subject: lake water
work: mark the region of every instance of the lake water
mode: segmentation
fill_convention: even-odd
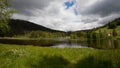
[[[106,39],[96,40],[82,41],[78,40],[74,40],[62,39],[64,40],[60,39],[62,40],[58,39],[0,39],[0,43],[7,44],[11,44],[26,45],[31,45],[43,47],[59,48],[89,48],[104,49],[120,49],[120,40],[116,40]]]
[[[62,43],[55,44],[52,46],[50,47],[57,48],[90,48],[103,49],[120,49],[120,40],[116,40],[106,39],[108,40],[104,39],[100,39],[102,40],[92,40],[86,41],[72,40],[70,42],[70,40],[66,42]]]
[[[60,44],[56,44],[50,47],[57,48],[91,48],[91,47],[80,45],[82,44],[77,44],[73,43],[75,44],[62,43]]]

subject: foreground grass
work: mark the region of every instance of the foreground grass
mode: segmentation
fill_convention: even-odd
[[[32,46],[26,46],[14,45],[10,45],[0,44],[0,68],[120,68],[120,50],[105,50],[89,49],[79,49],[67,48],[63,49],[57,48],[42,47]]]

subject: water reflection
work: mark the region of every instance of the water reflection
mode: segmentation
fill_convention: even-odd
[[[60,43],[62,44],[57,44],[50,47],[57,48],[89,48],[91,47],[80,45],[82,44],[75,44],[77,43],[72,44],[64,43]]]
[[[67,42],[54,44],[50,47],[61,48],[90,48],[103,49],[120,49],[120,40],[104,39],[101,39],[97,40],[91,39],[93,40],[89,40],[86,42],[87,41],[74,40],[75,41],[71,40],[67,41]]]
[[[98,40],[88,40],[87,42],[89,45],[90,46],[94,48],[101,49],[120,49],[120,40],[115,39],[117,40],[109,39],[100,39]]]
[[[116,39],[117,40],[107,39],[97,39],[99,40],[90,39],[87,41],[74,40],[66,39],[62,40],[52,39],[0,39],[0,43],[5,44],[10,44],[25,45],[31,45],[43,47],[47,47],[60,48],[89,48],[104,49],[120,49],[120,40]]]

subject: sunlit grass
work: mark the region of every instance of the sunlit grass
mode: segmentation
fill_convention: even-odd
[[[0,68],[111,68],[119,68],[120,60],[120,54],[119,56],[120,50],[104,50],[90,49],[76,48],[78,49],[70,48],[66,48],[62,49],[58,48],[42,47],[34,46],[26,46],[14,45],[10,45],[0,44]]]

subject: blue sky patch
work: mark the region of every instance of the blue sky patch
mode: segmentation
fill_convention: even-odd
[[[64,9],[68,9],[75,5],[74,9],[73,10],[75,15],[78,15],[77,7],[76,2],[76,0],[71,0],[73,1],[68,1],[64,2],[64,5],[67,7]]]
[[[75,4],[74,1],[70,1],[72,2],[68,1],[64,3],[66,7],[66,9],[68,9],[74,5]]]

